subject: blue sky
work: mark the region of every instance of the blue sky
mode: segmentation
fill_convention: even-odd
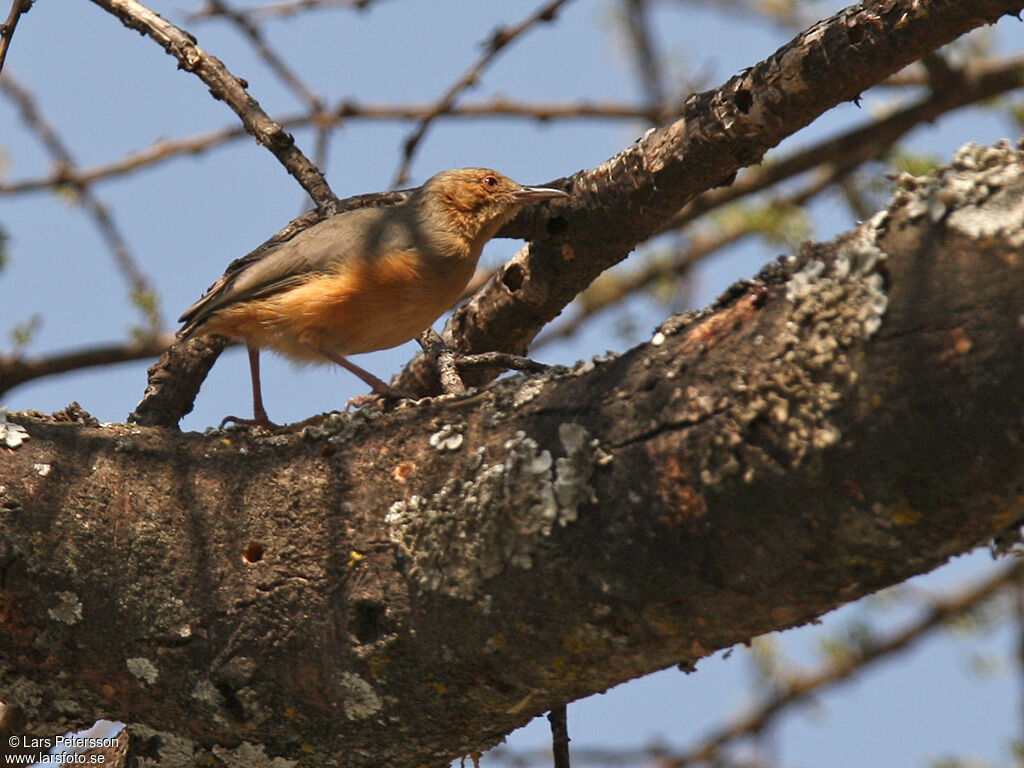
[[[151,41],[129,31],[94,4],[66,1],[37,3],[18,28],[6,67],[30,90],[81,166],[113,161],[162,137],[179,137],[234,124],[234,115]],[[775,741],[781,763],[789,765],[884,766],[924,765],[930,757],[955,753],[999,764],[1010,761],[1005,743],[1019,723],[1017,682],[1008,673],[981,680],[967,670],[974,645],[950,638],[932,640],[896,663],[886,662],[781,727]],[[302,192],[268,153],[247,140],[96,185],[159,295],[168,325],[216,279],[229,261],[251,249],[304,209]],[[380,0],[369,12],[325,11],[265,24],[265,34],[312,88],[332,104],[343,97],[365,102],[428,101],[437,97],[479,55],[479,45],[498,23],[516,23],[539,3],[516,0],[505,2]],[[36,354],[122,338],[139,318],[91,220],[51,192],[22,197],[0,196],[0,224],[10,236],[10,263],[0,274],[2,349],[11,326],[38,314],[42,323],[29,351]],[[507,50],[466,98],[636,101],[638,92],[610,1],[578,0],[568,4],[555,25],[543,25]],[[693,676],[670,669],[570,707],[572,744],[634,747],[658,738],[681,747],[748,702],[750,664],[741,652],[702,661]],[[538,125],[528,120],[446,120],[432,126],[411,169],[415,184],[444,167],[492,165],[524,183],[539,183],[599,164],[647,130],[642,123],[575,121]],[[772,52],[791,36],[775,24],[754,22],[698,4],[658,3],[654,17],[656,37],[675,71],[697,73],[703,87],[712,87]],[[146,362],[42,380],[9,393],[2,404],[14,409],[57,410],[74,400],[103,421],[122,421],[144,391]],[[388,188],[409,124],[352,121],[335,135],[326,172],[339,196]],[[325,367],[300,368],[264,355],[264,396],[271,419],[292,422],[342,405],[365,387],[349,374]],[[201,45],[250,83],[250,92],[271,115],[290,114],[302,108],[224,22],[187,23],[185,4],[155,3],[151,6],[196,34]],[[646,299],[630,304],[631,333],[620,333],[622,315],[604,318],[570,341],[546,347],[539,358],[547,362],[569,362],[643,341],[669,310]],[[251,405],[245,355],[236,350],[222,356],[182,428],[202,430],[228,413],[247,414]],[[946,157],[967,140],[986,142],[1016,135],[1009,123],[993,112],[956,115],[914,133],[915,147]],[[51,161],[5,99],[0,101],[0,172],[7,181],[47,174]],[[751,275],[781,249],[746,244],[701,266],[691,302],[701,307],[734,279]],[[843,104],[785,145],[783,151],[866,121],[892,94],[869,95],[862,108]],[[826,618],[823,626],[787,633],[780,642],[797,660],[814,660],[815,638],[865,609],[854,605]],[[987,553],[977,553],[920,580],[927,589],[947,588],[993,567]],[[816,237],[823,240],[855,223],[843,205],[827,198],[815,206]],[[412,344],[356,360],[386,379],[412,355]],[[542,720],[510,737],[509,746],[546,745],[548,724]],[[1015,638],[1006,626],[979,641],[991,653],[1010,655]],[[994,33],[1005,51],[1020,50],[1020,25],[1004,20]],[[494,240],[485,251],[484,262],[494,265],[509,257],[520,243]],[[312,133],[295,131],[300,147],[312,153]],[[827,16],[838,4],[806,3]]]

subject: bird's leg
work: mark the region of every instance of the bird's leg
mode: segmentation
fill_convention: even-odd
[[[412,394],[396,389],[366,370],[351,362],[341,355],[320,346],[316,351],[355,375],[372,388],[373,394],[351,397],[345,407],[355,406],[359,407],[379,398],[402,399],[417,399]]]
[[[259,348],[252,346],[247,346],[251,377],[253,397],[253,409],[254,415],[252,419],[244,419],[233,416],[226,416],[219,426],[222,428],[228,423],[252,426],[260,426],[270,429],[274,429],[278,426],[270,422],[263,404],[259,366]]]
[[[437,370],[444,393],[459,395],[466,393],[466,387],[457,370],[457,353],[446,345],[442,339],[432,328],[428,327],[416,339]]]

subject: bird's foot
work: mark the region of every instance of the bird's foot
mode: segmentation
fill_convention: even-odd
[[[281,427],[268,419],[265,413],[262,417],[246,418],[237,417],[232,415],[226,416],[219,424],[218,429],[223,429],[229,424],[238,426],[259,427],[263,428],[269,431],[274,431],[280,429]]]
[[[359,408],[378,401],[383,401],[407,399],[413,400],[417,399],[415,395],[393,387],[380,381],[372,392],[361,395],[357,395],[352,397],[347,400],[345,410],[347,411],[351,408]]]

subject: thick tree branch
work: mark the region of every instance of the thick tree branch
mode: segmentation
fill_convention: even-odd
[[[660,229],[687,202],[708,189],[730,183],[740,168],[760,161],[766,151],[840,102],[857,99],[862,91],[969,30],[1024,8],[1022,0],[988,0],[967,4],[954,0],[866,0],[812,26],[770,57],[711,91],[689,97],[680,120],[648,133],[628,149],[594,169],[547,184],[571,191],[572,199],[521,214],[503,233],[532,241],[477,296],[449,320],[444,335],[449,344],[465,351],[501,350],[524,355],[532,338],[602,271],[626,258],[635,246]],[[436,376],[419,354],[392,383],[403,390],[437,392]]]
[[[528,378],[509,377],[476,394],[330,417],[320,426],[264,439],[241,430],[204,436],[136,427],[60,424],[14,414],[31,438],[0,461],[0,566],[5,633],[0,634],[0,700],[20,706],[36,728],[75,724],[103,715],[122,719],[157,758],[170,747],[189,756],[277,757],[326,766],[423,766],[485,748],[535,715],[621,681],[815,618],[835,607],[940,564],[1024,520],[1024,318],[1024,156],[1008,148],[968,147],[934,179],[903,178],[891,208],[833,242],[807,246],[797,258],[774,262],[704,312],[671,318],[650,341],[616,358]]]

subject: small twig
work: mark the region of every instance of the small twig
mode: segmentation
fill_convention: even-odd
[[[456,366],[456,353],[444,344],[440,336],[432,328],[428,328],[417,337],[417,341],[428,356],[435,363],[441,383],[442,389],[445,394],[463,394],[467,391],[464,383],[458,373]]]
[[[121,233],[107,205],[84,183],[69,184],[77,195],[84,209],[91,215],[108,247],[118,268],[130,287],[132,298],[142,311],[147,329],[154,332],[163,326],[154,290],[138,265],[129,245]],[[59,167],[71,170],[75,167],[74,159],[54,128],[44,118],[28,90],[7,73],[0,80],[0,89],[18,105],[23,120],[37,136]]]
[[[625,21],[636,62],[640,83],[644,91],[646,100],[652,108],[665,102],[664,80],[659,57],[656,52],[654,38],[651,32],[647,0],[625,0]]]
[[[455,363],[459,369],[467,369],[491,367],[503,368],[509,370],[515,370],[527,373],[540,373],[548,370],[550,366],[518,355],[497,351],[491,351],[477,354],[456,354]]]
[[[407,182],[409,169],[417,147],[435,118],[450,109],[460,94],[477,83],[479,76],[498,54],[524,33],[539,23],[552,21],[560,7],[569,0],[550,0],[513,27],[498,27],[484,44],[485,53],[463,73],[439,98],[429,113],[423,117],[403,143],[403,157],[391,186],[397,187]]]
[[[308,193],[319,209],[332,214],[338,201],[322,174],[294,144],[294,139],[269,117],[247,92],[245,82],[231,74],[220,60],[200,48],[193,36],[170,23],[136,0],[92,0],[98,5],[119,18],[128,27],[147,34],[178,60],[181,67],[197,75],[209,88],[214,97],[225,102],[239,117],[248,132],[262,145],[268,148]]]
[[[1009,584],[1018,581],[1024,573],[1024,562],[1018,560],[1009,568],[1001,571],[980,584],[953,597],[935,602],[924,617],[884,639],[865,644],[849,653],[845,658],[826,667],[819,672],[796,677],[783,683],[749,714],[741,719],[716,731],[698,746],[686,752],[661,760],[662,768],[677,768],[714,760],[723,746],[741,737],[760,731],[783,710],[810,697],[814,693],[848,679],[867,665],[905,649],[946,622],[971,610],[978,605],[991,599]]]
[[[247,136],[245,129],[236,125],[172,140],[161,139],[147,149],[132,153],[117,161],[92,167],[73,169],[59,167],[47,176],[19,181],[0,182],[0,195],[10,195],[43,190],[62,185],[88,184],[97,181],[120,176],[184,155],[201,153]],[[650,120],[654,117],[646,107],[608,102],[539,102],[511,101],[501,97],[455,106],[438,119],[522,118],[541,121],[585,119],[620,120]],[[307,127],[322,122],[328,125],[340,120],[402,121],[420,119],[431,113],[432,106],[425,104],[365,104],[347,100],[324,112],[307,112],[274,118],[281,127],[290,130]],[[314,152],[317,167],[323,167],[320,146]]]
[[[238,12],[245,17],[251,17],[256,19],[277,16],[291,16],[307,10],[346,7],[358,10],[366,10],[370,5],[381,0],[288,0],[284,2],[275,2],[249,8]],[[199,21],[220,15],[214,7],[209,4],[204,8],[188,15],[188,21]]]
[[[417,341],[437,369],[444,394],[463,394],[467,391],[458,369],[467,369],[493,367],[532,373],[539,373],[547,370],[550,366],[517,355],[495,351],[473,354],[467,354],[451,349],[432,328],[428,328],[417,337]]]
[[[7,18],[3,24],[0,24],[0,71],[2,71],[8,50],[17,24],[21,16],[29,11],[34,1],[35,0],[13,0],[11,9]]]
[[[267,45],[259,28],[250,20],[249,15],[231,7],[223,0],[207,0],[207,7],[214,13],[231,21],[251,43],[258,54],[281,81],[297,95],[310,109],[315,114],[321,112],[324,106],[321,97],[308,88],[297,75],[271,47]]]
[[[840,163],[850,166],[878,157],[916,126],[934,121],[941,115],[1021,87],[1020,69],[1024,62],[1024,56],[1002,61],[999,66],[967,67],[962,72],[961,87],[948,91],[932,92],[911,106],[798,152],[780,161],[764,164],[743,174],[729,187],[710,190],[694,199],[660,229],[659,233],[679,227],[726,203],[762,190],[821,165]]]
[[[174,342],[174,335],[163,333],[153,337],[134,341],[101,345],[43,356],[27,357],[0,357],[0,396],[15,387],[40,378],[83,369],[157,357]]]
[[[547,717],[551,726],[552,740],[553,764],[554,768],[570,768],[569,739],[567,724],[567,708],[565,704],[552,708]]]
[[[234,24],[251,43],[260,57],[282,82],[287,87],[302,101],[306,104],[312,117],[311,123],[316,126],[316,138],[313,161],[317,168],[325,168],[331,126],[335,121],[323,119],[324,107],[323,99],[309,88],[264,39],[261,31],[249,16],[231,7],[223,0],[207,0],[208,7]],[[306,198],[302,203],[303,211],[309,206]]]

